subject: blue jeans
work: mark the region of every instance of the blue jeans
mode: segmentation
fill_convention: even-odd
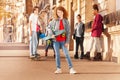
[[[32,37],[30,41],[30,55],[35,55],[37,52],[37,44],[38,46],[37,33],[34,31],[32,31],[32,36],[30,37]]]
[[[74,67],[73,66],[70,58],[68,49],[65,47],[65,41],[61,42],[59,42],[55,41],[53,44],[55,50],[56,60],[56,64],[57,68],[61,68],[60,57],[60,50],[59,52],[60,48],[61,47],[64,53],[68,63],[69,67],[70,68]]]

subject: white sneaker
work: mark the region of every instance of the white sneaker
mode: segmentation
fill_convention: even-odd
[[[53,73],[58,74],[62,73],[62,70],[60,68],[56,68],[58,69]]]
[[[76,72],[72,67],[70,70],[70,74],[76,74]]]
[[[30,55],[30,57],[31,59],[35,57],[34,55]]]

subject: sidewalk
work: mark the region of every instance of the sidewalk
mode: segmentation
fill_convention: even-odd
[[[30,51],[21,50],[21,52],[16,50],[17,51],[13,51],[14,53],[11,57],[6,55],[7,56],[0,57],[0,80],[120,80],[120,64],[118,64],[113,62],[109,62],[101,61],[103,62],[98,62],[83,60],[77,60],[73,59],[72,54],[73,56],[72,52],[70,52],[71,58],[72,56],[72,61],[75,69],[78,73],[74,75],[70,75],[69,72],[68,66],[66,60],[61,52],[61,65],[63,73],[61,74],[54,74],[54,72],[56,69],[55,61],[53,57],[53,52],[51,49],[50,52],[48,55],[48,58],[45,58],[44,55],[44,50],[40,50],[37,52],[41,53],[41,60],[39,61],[33,61],[28,58],[29,52]],[[21,53],[21,56],[12,56],[16,53]],[[7,52],[6,50],[6,54],[10,52],[12,52],[8,50]],[[1,54],[1,50],[0,52]],[[4,54],[3,52],[2,54]]]

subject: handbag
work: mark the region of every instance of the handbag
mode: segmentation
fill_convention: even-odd
[[[37,18],[36,30],[36,32],[40,32],[40,25],[38,24],[38,20]]]
[[[40,27],[37,23],[36,25],[36,32],[39,32],[40,31]]]

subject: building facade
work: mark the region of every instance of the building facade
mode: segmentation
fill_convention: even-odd
[[[39,6],[39,11],[40,9],[39,15],[39,19],[44,30],[48,23],[48,19],[54,16],[54,9],[55,7],[60,5],[65,7],[67,10],[69,14],[69,18],[68,19],[71,26],[71,35],[69,47],[69,50],[72,51],[74,50],[74,40],[72,39],[73,29],[74,31],[74,26],[76,22],[76,18],[75,18],[77,14],[81,14],[82,18],[82,20],[85,24],[85,38],[84,42],[85,52],[87,51],[88,46],[90,37],[91,27],[90,23],[93,19],[92,8],[92,6],[94,3],[99,5],[100,13],[103,16],[104,20],[104,26],[105,30],[102,35],[101,38],[102,49],[103,55],[103,59],[106,60],[111,61],[120,62],[120,40],[119,42],[120,36],[120,4],[119,6],[120,0],[14,0],[14,4],[14,5],[18,5],[16,9],[13,5],[11,8],[15,9],[14,14],[15,12],[14,17],[12,17],[14,25],[12,28],[14,36],[15,37],[11,38],[17,42],[25,42],[25,38],[26,38],[26,42],[28,42],[27,36],[27,31],[29,26],[25,25],[28,21],[28,18],[34,6]],[[4,32],[2,32],[4,27],[1,27],[2,26],[1,24],[6,22],[4,22],[6,18],[5,17],[3,18],[0,17],[0,35],[2,35],[0,39],[0,41],[4,40]],[[20,17],[25,17],[23,14],[19,13],[20,12],[24,11],[27,15],[25,21],[26,19],[26,23],[22,24],[24,23],[20,22],[22,18]],[[95,51],[94,48],[93,48],[91,56],[93,56]],[[20,9],[22,5],[23,7],[22,11],[19,10]],[[13,1],[13,0],[6,0],[9,1]],[[23,27],[23,25],[26,26],[27,27]],[[16,22],[18,19],[18,23]],[[23,22],[25,22],[24,20]],[[21,23],[22,25],[20,25]],[[21,32],[22,30],[22,34]],[[22,3],[24,4],[21,4]],[[20,15],[22,16],[19,16]]]
[[[65,7],[69,12],[69,18],[71,26],[71,32],[73,32],[74,25],[76,21],[75,18],[76,15],[80,13],[82,17],[82,21],[86,24],[86,28],[84,44],[85,48],[85,53],[87,50],[87,45],[89,44],[89,40],[91,36],[90,37],[91,26],[89,25],[90,21],[94,20],[93,19],[92,10],[92,6],[94,3],[99,5],[100,10],[100,14],[102,15],[104,19],[104,23],[105,31],[102,35],[101,37],[101,41],[103,53],[103,59],[105,60],[119,62],[120,56],[120,44],[119,40],[120,36],[120,17],[119,19],[120,13],[120,7],[118,3],[119,3],[119,0],[58,0],[59,4],[56,5],[61,5]],[[74,49],[72,46],[73,46],[74,41],[73,43],[72,39],[71,38],[70,47],[70,48],[72,47]],[[91,56],[93,56],[95,51],[93,48]]]
[[[23,20],[20,20],[20,16],[25,12],[25,0],[13,0],[15,1],[11,0],[1,0],[2,2],[1,1],[2,5],[1,4],[0,8],[4,10],[0,12],[0,14],[3,14],[2,17],[0,16],[2,19],[0,21],[2,26],[1,27],[1,31],[0,31],[2,34],[0,35],[3,35],[0,41],[1,42],[23,42],[23,40],[22,40],[24,35],[23,34],[23,29],[24,31],[23,27],[23,23],[20,22]]]
[[[69,20],[71,27],[71,35],[69,47],[69,50],[72,51],[74,50],[74,40],[72,39],[73,29],[74,31],[74,26],[76,22],[76,18],[75,18],[77,14],[81,14],[82,18],[82,20],[85,24],[85,38],[84,42],[85,52],[87,51],[88,46],[87,46],[89,43],[91,29],[90,22],[93,20],[92,7],[93,4],[97,4],[99,5],[100,13],[103,16],[104,20],[104,24],[105,30],[102,35],[101,38],[102,49],[103,55],[103,59],[108,61],[112,61],[119,62],[120,56],[119,51],[120,53],[120,45],[119,41],[120,35],[120,16],[120,11],[119,0],[48,0],[48,4],[50,4],[50,6],[47,11],[45,8],[42,8],[41,10],[41,14],[43,10],[43,12],[42,17],[44,14],[44,18],[41,19],[45,20],[45,24],[47,24],[47,18],[48,20],[50,16],[53,16],[53,12],[54,12],[52,8],[59,5],[64,6],[67,10],[69,14]],[[93,56],[95,51],[95,49],[93,48],[91,56]],[[44,0],[42,1],[46,2]]]

